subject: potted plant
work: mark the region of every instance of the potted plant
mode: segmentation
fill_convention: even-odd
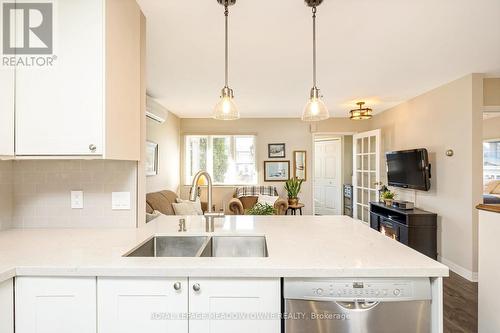
[[[385,190],[387,191],[382,192],[381,197],[387,206],[392,206],[394,199],[396,195],[395,193],[389,190]]]
[[[295,177],[286,181],[285,186],[284,186],[288,196],[288,201],[289,205],[297,205],[299,201],[298,194],[300,193],[303,180]]]
[[[267,203],[257,203],[245,213],[247,214],[245,215],[275,215],[276,211],[274,207]]]

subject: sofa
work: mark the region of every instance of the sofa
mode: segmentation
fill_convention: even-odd
[[[175,215],[175,213],[172,204],[177,202],[178,195],[175,192],[167,190],[156,192],[146,194],[146,211],[148,214],[152,214],[157,211],[164,215]],[[203,212],[207,210],[207,203],[202,202],[201,204]]]
[[[488,182],[485,186],[483,196],[483,200],[484,204],[500,204],[500,180],[495,180]]]
[[[244,215],[247,210],[253,207],[257,203],[259,194],[265,195],[269,195],[278,196],[277,188],[273,186],[247,186],[245,187],[240,187],[236,189],[232,199],[229,203],[229,209],[233,215]],[[282,198],[280,198],[275,202],[274,206],[277,215],[285,215],[288,208],[288,201]]]

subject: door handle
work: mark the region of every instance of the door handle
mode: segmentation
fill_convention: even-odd
[[[381,303],[379,302],[347,302],[337,301],[336,304],[340,306],[342,308],[346,310],[370,310],[374,308]]]

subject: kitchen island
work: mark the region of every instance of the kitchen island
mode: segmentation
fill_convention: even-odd
[[[270,217],[230,216],[216,220],[215,236],[263,236],[266,240],[266,257],[124,257],[127,253],[154,236],[205,236],[205,217],[186,217],[186,232],[178,232],[180,216],[172,217],[162,216],[144,227],[136,229],[64,229],[8,230],[0,232],[0,281],[7,285],[12,278],[16,278],[16,300],[25,295],[28,301],[15,303],[17,308],[25,304],[27,309],[16,309],[16,320],[29,321],[21,315],[33,312],[36,305],[29,303],[29,297],[37,298],[33,285],[47,285],[47,290],[59,286],[70,288],[67,284],[73,278],[78,280],[83,291],[73,293],[85,300],[85,288],[92,287],[97,290],[98,318],[116,318],[116,313],[110,314],[104,313],[113,307],[118,307],[117,300],[121,294],[136,294],[134,290],[121,291],[119,287],[148,289],[149,293],[143,290],[137,294],[151,294],[154,286],[174,285],[177,296],[182,298],[174,307],[187,306],[188,300],[180,295],[188,284],[194,288],[210,284],[204,291],[209,294],[221,286],[229,291],[233,288],[270,296],[270,302],[275,302],[281,292],[279,285],[283,278],[429,278],[432,286],[432,332],[442,332],[442,278],[449,275],[447,267],[371,229],[365,224],[344,216],[319,217],[307,216],[274,216]],[[189,320],[190,331],[202,332],[203,320]],[[83,307],[80,313],[88,313],[90,322],[99,320],[95,318],[95,309]],[[187,320],[176,318],[176,332],[182,332],[187,325]],[[113,333],[121,330],[111,328],[113,320],[109,320],[102,328]],[[199,306],[196,312],[208,310],[212,305],[206,303]],[[22,323],[16,332],[29,332],[29,326],[24,331]],[[277,329],[276,321],[269,326]],[[227,298],[235,299],[235,295],[230,294]],[[25,285],[26,291],[18,290]],[[149,303],[144,299],[146,309]]]

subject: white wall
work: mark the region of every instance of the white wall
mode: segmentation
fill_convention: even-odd
[[[474,74],[457,80],[419,96],[374,117],[370,125],[373,129],[382,128],[383,151],[408,149],[421,147],[429,150],[432,167],[432,189],[428,192],[417,192],[416,206],[439,214],[438,251],[444,263],[448,264],[458,273],[468,278],[475,277],[477,270],[477,223],[478,217],[475,205],[481,202],[482,180],[482,109],[483,97],[482,76]],[[400,198],[414,200],[414,192],[398,190]],[[456,154],[452,157],[447,157],[445,153],[447,149],[453,149]],[[381,163],[386,164],[383,157]]]
[[[152,120],[148,119],[146,133],[148,141],[152,141],[159,144],[159,175],[147,177],[146,182],[146,189],[147,193],[165,190],[170,190],[175,192],[179,192],[180,168],[180,119],[173,114],[165,110],[168,115],[166,122],[161,124]]]
[[[500,232],[500,213],[485,211],[481,210],[479,214],[480,223],[479,228],[480,241],[479,246],[479,269],[480,271],[479,280],[478,303],[479,301],[478,316],[479,332],[486,333],[500,332],[500,317],[498,313],[498,295],[500,295],[500,263],[498,259],[498,236]]]
[[[11,227],[12,220],[13,206],[13,176],[12,161],[0,161],[0,230],[5,229]]]
[[[13,217],[12,226],[16,228],[73,228],[102,227],[107,228],[136,227],[137,166],[137,162],[92,160],[88,161],[73,160],[33,161],[13,161],[14,188],[13,193]],[[111,206],[111,200],[112,192],[131,192],[131,210],[123,211],[112,211]],[[84,209],[71,209],[70,202],[70,190],[84,190]]]

